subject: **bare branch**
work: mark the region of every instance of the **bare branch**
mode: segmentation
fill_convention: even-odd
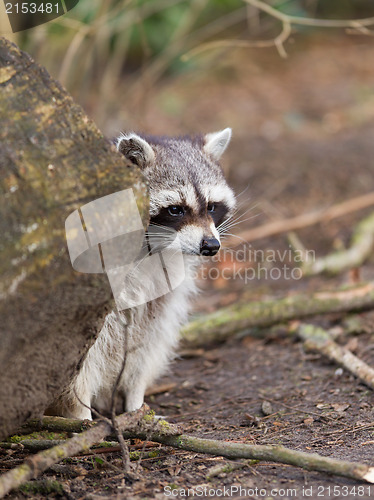
[[[186,61],[207,50],[215,49],[236,48],[266,48],[275,46],[282,57],[287,57],[284,47],[285,42],[291,34],[291,25],[288,23],[283,23],[281,33],[274,39],[253,41],[251,40],[239,40],[235,39],[227,40],[219,40],[202,44],[183,55],[181,60]]]
[[[118,310],[115,309],[117,320],[122,326],[124,335],[123,336],[124,343],[123,348],[124,348],[123,357],[121,368],[117,376],[117,378],[113,387],[111,401],[111,418],[112,426],[115,431],[118,441],[120,445],[121,449],[122,460],[125,472],[129,474],[130,466],[130,457],[129,450],[128,446],[123,437],[118,426],[118,422],[116,418],[116,402],[118,393],[118,389],[124,372],[126,367],[128,347],[128,331],[127,324],[123,320]]]
[[[287,40],[291,33],[292,29],[291,30],[291,25],[292,24],[287,21],[282,22],[283,29],[282,27],[282,31],[274,40],[274,44],[278,51],[279,55],[283,58],[287,58],[288,56],[284,46],[285,41]]]
[[[352,20],[335,20],[310,18],[286,14],[274,8],[261,0],[242,0],[247,4],[264,12],[275,19],[279,20],[282,24],[282,31],[277,37],[271,40],[261,40],[257,41],[241,40],[219,40],[202,44],[183,55],[182,60],[186,61],[199,54],[208,50],[226,48],[259,48],[276,47],[281,57],[286,58],[287,54],[284,47],[284,44],[291,34],[291,27],[293,25],[328,28],[346,28],[362,35],[372,35],[372,32],[365,27],[374,25],[374,17]]]
[[[352,20],[338,20],[306,18],[307,17],[296,16],[285,14],[272,7],[268,4],[260,0],[243,0],[247,3],[259,9],[282,22],[287,22],[291,24],[316,27],[335,28],[359,28],[363,26],[370,26],[374,25],[374,17]]]

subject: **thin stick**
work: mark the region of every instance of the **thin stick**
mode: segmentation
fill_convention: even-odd
[[[111,402],[111,423],[117,437],[121,450],[121,454],[124,470],[126,474],[129,474],[130,468],[130,458],[129,449],[118,426],[118,421],[116,418],[116,404],[120,383],[126,367],[128,348],[128,326],[121,316],[117,308],[114,311],[116,315],[117,321],[121,326],[123,331],[123,355],[122,364],[112,389]],[[104,271],[106,271],[105,265],[106,266],[104,257],[102,251],[101,245],[99,243],[99,248],[102,266]]]
[[[40,452],[38,451],[49,449],[55,446],[60,445],[67,441],[64,439],[23,439],[17,443],[7,442],[0,442],[0,448],[7,449],[12,449],[19,450],[26,449],[32,452]],[[93,446],[90,453],[92,454],[103,453],[103,450],[113,450],[115,447],[115,451],[119,451],[120,447],[119,448],[118,442],[113,442],[109,443],[105,443],[105,449],[100,446]]]
[[[55,416],[52,417],[44,416],[43,419],[31,419],[26,422],[20,429],[19,434],[27,434],[31,433],[35,431],[40,431],[45,430],[46,423],[48,423],[48,430],[51,432],[58,432],[79,433],[85,431],[97,424],[91,420],[67,419],[63,417],[59,417]]]
[[[113,429],[114,429],[119,443],[121,448],[121,452],[122,460],[125,472],[129,474],[130,468],[130,455],[128,446],[124,439],[122,434],[118,426],[118,422],[116,418],[116,403],[118,390],[122,376],[123,376],[126,366],[128,347],[128,332],[127,325],[122,319],[118,310],[115,309],[117,320],[121,325],[123,329],[124,335],[124,348],[122,364],[113,388],[111,402],[111,418]]]
[[[163,444],[181,449],[200,453],[204,453],[234,459],[240,458],[269,461],[300,467],[307,470],[311,470],[333,474],[358,480],[364,480],[370,483],[374,483],[374,467],[359,463],[355,463],[324,457],[314,453],[312,454],[289,449],[282,446],[264,445],[250,445],[242,443],[232,443],[215,440],[199,438],[187,435],[173,436],[158,436],[152,435],[152,440]]]
[[[298,334],[301,339],[304,340],[304,344],[307,349],[319,352],[326,356],[330,360],[335,362],[342,366],[357,377],[369,387],[374,390],[374,369],[369,366],[347,349],[337,344],[331,337],[326,330],[309,324],[301,324],[298,329]]]
[[[4,442],[0,442],[0,448],[5,449],[9,449],[18,451],[27,450],[34,453],[44,450],[52,448],[55,446],[60,445],[66,442],[66,440],[34,439],[25,439],[16,443]],[[121,446],[119,446],[118,442],[106,442],[103,447],[102,443],[92,446],[89,451],[81,452],[73,456],[92,456],[117,452],[121,452]],[[141,452],[137,451],[131,451],[129,454],[131,461],[138,461],[142,459],[156,458],[159,454],[158,450],[147,451],[143,450]],[[150,444],[145,441],[142,447],[146,448]],[[160,445],[152,443],[155,447]]]
[[[374,205],[374,191],[364,195],[350,199],[339,204],[334,205],[329,208],[310,213],[300,215],[292,218],[279,220],[268,223],[261,226],[238,233],[238,236],[248,241],[252,241],[300,229],[314,225],[318,223],[328,222],[334,219],[362,209]],[[230,238],[225,241],[227,246],[237,245],[237,238]]]

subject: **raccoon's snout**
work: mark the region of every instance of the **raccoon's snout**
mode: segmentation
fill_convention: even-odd
[[[203,239],[201,243],[200,250],[200,254],[204,256],[213,256],[217,253],[220,248],[220,242],[215,238],[211,238],[209,239]]]

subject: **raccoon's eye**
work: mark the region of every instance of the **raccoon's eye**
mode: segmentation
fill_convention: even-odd
[[[168,213],[172,216],[183,216],[185,212],[184,208],[181,206],[169,206],[168,209]]]
[[[208,203],[207,210],[210,212],[214,212],[216,209],[216,205],[213,203]]]

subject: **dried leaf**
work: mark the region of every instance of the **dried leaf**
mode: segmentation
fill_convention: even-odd
[[[350,406],[350,404],[346,403],[333,403],[331,405],[334,410],[334,411],[338,412],[342,412],[349,408]]]

